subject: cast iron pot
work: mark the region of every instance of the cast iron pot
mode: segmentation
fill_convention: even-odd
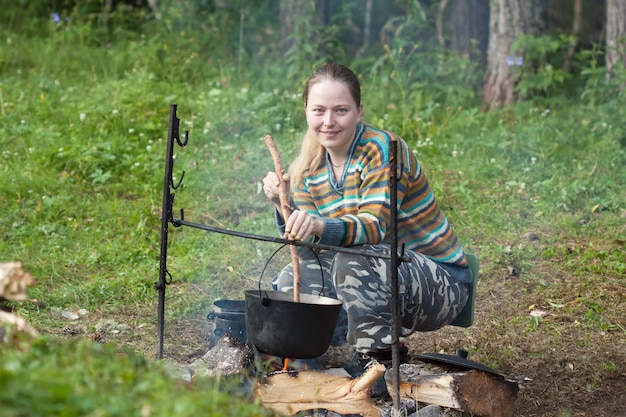
[[[300,302],[293,302],[293,293],[270,291],[248,290],[245,294],[247,331],[249,340],[260,352],[284,358],[308,359],[320,356],[327,350],[330,345],[342,303],[338,300],[316,295],[300,294]]]

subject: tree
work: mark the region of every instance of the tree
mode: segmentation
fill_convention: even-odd
[[[605,58],[607,70],[610,72],[621,65],[622,68],[626,68],[626,0],[607,0],[606,47],[606,54]]]
[[[490,28],[487,58],[487,66],[485,77],[483,110],[507,106],[511,105],[516,101],[515,86],[517,79],[515,67],[523,62],[523,49],[518,48],[513,55],[512,48],[515,41],[522,35],[526,34],[535,35],[540,33],[543,11],[545,6],[543,0],[490,0]]]
[[[489,15],[489,0],[440,0],[436,21],[439,46],[454,51],[463,56],[469,57],[484,64],[484,56],[487,50]]]

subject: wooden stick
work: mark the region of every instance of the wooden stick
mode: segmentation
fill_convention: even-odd
[[[288,185],[288,177],[283,167],[281,158],[272,136],[270,135],[265,135],[264,140],[268,148],[274,163],[275,171],[278,177],[279,182],[278,187],[281,213],[285,222],[294,210],[290,205]],[[290,251],[294,280],[294,302],[300,302],[300,271],[299,258],[297,253],[297,249],[294,245],[290,245]]]

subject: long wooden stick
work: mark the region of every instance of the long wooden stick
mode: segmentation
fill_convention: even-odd
[[[293,211],[293,209],[290,204],[288,185],[288,178],[283,168],[282,161],[279,153],[272,136],[270,135],[265,135],[264,140],[268,148],[274,163],[275,171],[278,177],[279,182],[278,187],[281,213],[285,222]],[[294,302],[300,302],[300,270],[299,259],[296,246],[290,244],[290,251],[294,280]]]

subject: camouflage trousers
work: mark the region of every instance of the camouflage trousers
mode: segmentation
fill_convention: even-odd
[[[391,272],[391,260],[375,257],[329,251],[323,251],[316,258],[300,260],[301,293],[321,295],[341,300],[344,304],[337,323],[332,344],[339,345],[346,341],[361,353],[388,348],[392,345]],[[411,262],[402,262],[398,269],[398,280],[400,312],[403,327],[407,329],[413,328],[417,331],[430,331],[438,329],[452,322],[465,305],[468,297],[467,284],[458,281],[457,277],[472,273],[468,268],[456,267],[436,262],[420,253],[407,250],[405,254]],[[272,283],[276,291],[293,291],[293,271],[290,263],[278,273]],[[390,255],[390,245],[359,245],[364,251]]]

